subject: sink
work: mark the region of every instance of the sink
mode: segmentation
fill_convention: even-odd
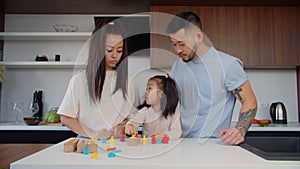
[[[268,137],[263,136],[255,137],[257,136],[252,136],[250,137],[246,137],[244,143],[240,144],[241,147],[265,159],[270,160],[300,160],[300,137],[288,137],[266,136]]]

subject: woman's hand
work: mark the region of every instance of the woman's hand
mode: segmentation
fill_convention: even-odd
[[[108,130],[104,128],[105,129],[102,129],[98,131],[95,132],[95,137],[93,137],[99,140],[103,138],[107,139],[111,137],[113,133],[112,131],[108,131]]]
[[[131,124],[127,124],[129,125],[126,125],[125,129],[125,133],[129,135],[133,135],[137,133],[137,129]]]
[[[113,131],[112,135],[114,138],[118,138],[122,135],[121,134],[125,132],[125,129],[123,125],[117,125],[114,129],[113,127]]]

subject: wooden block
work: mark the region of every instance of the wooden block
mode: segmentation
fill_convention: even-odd
[[[64,143],[64,152],[75,152],[77,148],[77,144],[79,140],[79,138],[71,138],[71,139]]]
[[[133,137],[135,138],[131,137],[128,139],[128,145],[131,146],[137,146],[140,142],[140,138]]]
[[[80,139],[77,144],[77,148],[76,152],[81,153],[82,153],[85,145],[88,145],[89,139]]]
[[[88,148],[89,153],[92,153],[97,152],[97,146],[98,148],[97,144],[94,143],[96,142],[93,142],[90,140],[89,139]]]

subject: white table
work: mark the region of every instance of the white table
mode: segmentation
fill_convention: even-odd
[[[137,168],[142,169],[155,169],[168,168],[172,169],[181,168],[200,168],[211,169],[209,168],[234,169],[248,168],[251,169],[265,168],[280,169],[295,168],[299,169],[300,165],[300,161],[268,161],[238,146],[225,145],[218,139],[199,140],[195,139],[184,139],[172,141],[168,144],[154,144],[153,146],[148,138],[147,145],[129,146],[125,143],[121,143],[116,139],[116,147],[122,150],[122,152],[118,154],[116,158],[108,158],[106,153],[102,148],[106,148],[107,144],[98,143],[101,148],[98,150],[99,158],[95,160],[91,158],[91,154],[87,155],[84,155],[80,153],[63,153],[63,142],[57,144],[41,151],[19,160],[11,164],[11,169],[49,169],[57,168],[64,169],[95,169],[103,168],[108,169],[112,168],[133,169]]]

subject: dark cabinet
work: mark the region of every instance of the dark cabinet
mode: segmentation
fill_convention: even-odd
[[[300,28],[300,6],[157,6],[153,5],[149,8],[151,12],[162,12],[172,14],[176,14],[177,12],[190,10],[200,15],[203,25],[204,31],[212,42],[215,48],[235,56],[243,60],[244,64],[247,66],[293,66],[300,65],[300,36],[299,32]],[[153,35],[151,39],[151,47],[159,47],[169,51],[170,47],[165,45],[169,43],[169,38]],[[151,27],[165,27],[168,22],[153,22]]]

